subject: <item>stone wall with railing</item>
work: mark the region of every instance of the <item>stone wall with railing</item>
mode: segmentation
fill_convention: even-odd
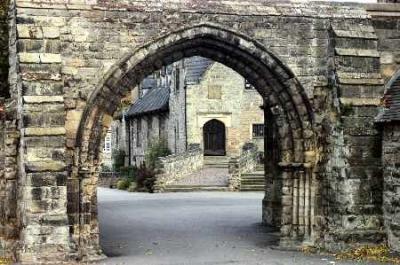
[[[198,145],[193,145],[184,153],[171,155],[166,157],[160,158],[156,170],[156,179],[154,189],[155,192],[163,192],[164,188],[169,184],[181,179],[190,174],[201,169],[204,164],[204,157],[203,152]]]
[[[259,161],[259,153],[256,145],[251,143],[247,143],[242,147],[241,153],[239,157],[232,157],[229,162],[229,172],[230,176],[229,181],[229,189],[233,191],[237,191],[240,189],[241,177],[242,174],[251,172],[256,170],[257,165]]]
[[[119,179],[119,173],[115,172],[102,172],[99,174],[98,185],[99,187],[112,188],[116,187],[116,185]]]

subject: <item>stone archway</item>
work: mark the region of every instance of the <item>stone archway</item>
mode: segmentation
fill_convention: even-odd
[[[229,66],[251,82],[264,99],[266,112],[273,108],[279,113],[273,119],[274,127],[277,133],[275,138],[271,139],[279,150],[279,157],[275,157],[274,165],[277,175],[271,177],[279,179],[273,189],[278,190],[280,194],[273,201],[265,203],[266,207],[280,205],[269,210],[269,214],[276,216],[275,220],[280,220],[278,224],[281,230],[281,246],[295,246],[310,240],[314,223],[313,195],[312,183],[315,179],[312,172],[315,144],[313,126],[313,113],[303,88],[292,72],[275,56],[264,48],[261,44],[242,34],[211,24],[200,24],[172,32],[133,51],[112,68],[100,83],[89,99],[85,109],[78,129],[74,151],[72,170],[69,178],[70,186],[76,186],[75,192],[69,192],[69,204],[77,203],[80,205],[70,205],[69,218],[72,237],[77,244],[82,256],[91,257],[99,253],[96,195],[96,183],[102,137],[121,98],[131,88],[138,84],[144,77],[160,67],[183,58],[197,55],[209,58]]]

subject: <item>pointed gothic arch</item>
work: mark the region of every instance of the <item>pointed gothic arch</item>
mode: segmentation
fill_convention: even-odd
[[[274,172],[279,172],[277,176],[272,176],[275,190],[279,187],[281,193],[264,204],[275,223],[281,228],[281,245],[298,245],[310,238],[314,223],[313,196],[311,186],[314,178],[312,170],[313,162],[308,154],[315,148],[313,125],[313,112],[304,90],[297,78],[278,58],[258,42],[240,33],[212,24],[206,23],[180,29],[150,42],[123,57],[105,76],[91,95],[84,110],[77,133],[70,181],[79,182],[79,206],[69,208],[75,210],[69,212],[72,237],[76,239],[81,249],[99,249],[98,241],[95,237],[97,226],[96,196],[93,187],[97,174],[95,169],[98,165],[102,137],[123,95],[131,88],[138,84],[144,77],[163,66],[187,57],[202,56],[217,61],[230,67],[246,78],[256,89],[264,99],[266,113],[274,109],[274,115],[266,115],[270,128],[277,133],[266,142],[275,142],[274,146],[279,149],[280,157],[274,157]]]

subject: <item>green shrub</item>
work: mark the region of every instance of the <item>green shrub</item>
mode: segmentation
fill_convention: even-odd
[[[120,171],[119,169],[120,175],[121,177],[126,178],[131,182],[137,181],[136,180],[136,179],[138,168],[135,166],[129,166],[127,167],[120,167]]]
[[[125,163],[125,157],[126,155],[124,150],[114,150],[112,156],[113,164],[113,168],[115,172],[119,172],[121,167],[123,167]]]
[[[125,178],[120,180],[117,183],[117,189],[122,190],[127,190],[130,185],[130,183],[128,179]]]
[[[138,168],[137,175],[137,190],[142,191],[153,192],[154,189],[153,188],[155,181],[155,173],[153,169],[147,167],[145,166],[147,165],[143,164]]]
[[[145,156],[145,162],[148,168],[153,169],[155,169],[157,164],[158,158],[167,156],[171,154],[171,152],[168,148],[167,141],[163,140],[158,140],[160,141],[155,141],[151,143]]]
[[[101,172],[111,172],[112,170],[109,166],[105,165],[101,165]]]
[[[131,182],[129,188],[128,187],[128,192],[135,192],[137,188],[137,184],[135,182]]]

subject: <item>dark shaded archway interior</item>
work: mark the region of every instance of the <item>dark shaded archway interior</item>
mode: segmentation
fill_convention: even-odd
[[[95,192],[86,186],[90,179],[97,179],[97,170],[91,168],[99,166],[99,157],[101,144],[105,131],[104,116],[114,114],[123,95],[138,84],[148,75],[160,68],[187,57],[202,56],[223,64],[235,70],[251,83],[264,99],[265,121],[267,125],[265,142],[268,149],[273,148],[272,152],[267,151],[266,162],[267,172],[272,172],[267,176],[267,183],[274,186],[267,189],[264,203],[268,210],[270,224],[281,227],[281,236],[285,238],[295,238],[301,242],[305,232],[312,228],[298,229],[299,199],[293,195],[293,189],[282,190],[284,186],[292,187],[291,176],[297,174],[292,165],[305,163],[304,152],[313,148],[312,122],[313,116],[310,104],[301,85],[290,70],[284,66],[282,62],[256,42],[238,33],[208,25],[201,25],[188,29],[184,29],[167,35],[145,46],[126,56],[119,64],[114,67],[92,95],[84,112],[77,135],[74,161],[75,175],[71,174],[70,180],[79,179],[79,194],[67,193],[70,197],[79,196],[79,207],[69,207],[69,214],[71,227],[80,227],[71,232],[82,248],[98,244],[98,240],[92,232],[97,229],[97,200]],[[307,219],[303,224],[312,225],[312,216],[302,217]],[[283,207],[281,203],[283,198],[293,203]],[[285,164],[286,169],[282,169],[278,164]]]
[[[207,122],[203,127],[204,154],[211,156],[224,156],[226,153],[226,138],[225,127],[224,123],[218,120],[214,119]]]

